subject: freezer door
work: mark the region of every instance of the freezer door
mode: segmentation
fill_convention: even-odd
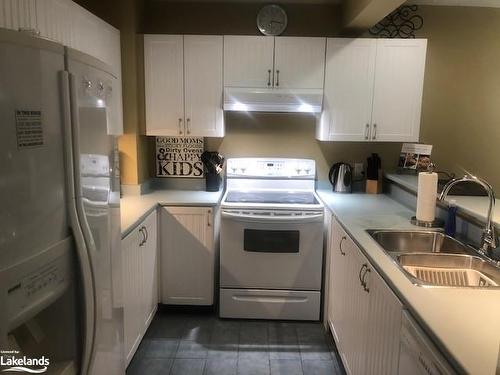
[[[93,351],[90,363],[89,374],[123,374],[124,370],[122,283],[120,245],[120,222],[118,156],[116,138],[109,134],[109,109],[103,97],[100,83],[106,81],[107,73],[100,71],[94,67],[77,61],[72,61],[67,65],[70,69],[70,77],[73,142],[75,192],[78,217],[85,240],[92,270],[95,310]]]
[[[66,211],[64,166],[62,157],[63,149],[63,139],[59,98],[59,87],[58,72],[64,68],[63,48],[52,43],[21,35],[16,32],[0,30],[0,208],[0,270],[16,264],[46,249],[69,235]]]

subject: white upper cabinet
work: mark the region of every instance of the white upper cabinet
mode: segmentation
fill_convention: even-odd
[[[322,89],[324,83],[325,53],[326,38],[301,37],[275,37],[275,54],[274,87],[287,88],[314,89]]]
[[[144,35],[145,72],[145,90],[147,135],[175,136],[184,134],[184,86],[183,77],[184,73],[183,50],[183,35]]]
[[[74,2],[70,2],[72,10],[72,31],[71,43],[67,45],[101,60],[112,68],[114,77],[121,78],[121,58],[120,31]],[[62,0],[49,0],[53,2]]]
[[[271,87],[273,83],[274,38],[263,36],[224,36],[224,86],[231,87],[264,88]]]
[[[224,133],[224,124],[222,108],[223,81],[223,36],[144,35],[146,119],[146,134],[160,136],[189,136],[222,137]]]
[[[385,141],[396,141],[409,142],[418,141],[419,137],[421,108],[427,41],[423,39],[377,39],[377,54],[375,68],[375,79],[372,120],[373,127],[371,136],[372,140]]]
[[[38,31],[37,16],[37,0],[0,0],[0,27],[15,30],[30,30],[36,32]]]
[[[316,138],[323,141],[382,141],[415,142],[419,140],[420,118],[426,51],[426,39],[347,39],[331,38],[327,42],[325,86],[324,91],[324,107],[316,132]]]
[[[324,110],[322,114],[320,130],[323,134],[318,135],[318,139],[327,140],[350,141],[360,141],[369,139],[371,122],[376,45],[369,39],[346,39],[328,39],[327,44],[326,84],[324,90]]]
[[[199,135],[215,137],[222,135],[223,123],[222,97],[223,91],[223,36],[184,36],[184,79],[186,135]]]
[[[325,48],[325,38],[295,37],[243,36],[224,36],[224,87],[266,88],[322,89],[324,78]]]

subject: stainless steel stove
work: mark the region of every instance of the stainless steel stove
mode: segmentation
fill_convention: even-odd
[[[221,217],[220,294],[220,317],[266,319],[318,320],[320,308],[323,238],[324,207],[315,192],[315,178],[316,170],[314,160],[304,159],[239,158],[227,160],[227,190],[222,202]]]

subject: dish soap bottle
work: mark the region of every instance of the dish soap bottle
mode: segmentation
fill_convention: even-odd
[[[457,211],[456,200],[453,199],[449,201],[448,211],[448,215],[445,227],[445,234],[449,236],[454,237],[456,233],[456,215]]]

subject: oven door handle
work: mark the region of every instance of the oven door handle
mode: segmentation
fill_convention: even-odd
[[[318,222],[323,221],[324,215],[323,213],[307,215],[291,216],[283,216],[279,215],[275,216],[269,215],[261,215],[238,213],[230,212],[222,210],[221,214],[222,218],[227,218],[233,220],[246,222],[273,223],[299,223]]]

